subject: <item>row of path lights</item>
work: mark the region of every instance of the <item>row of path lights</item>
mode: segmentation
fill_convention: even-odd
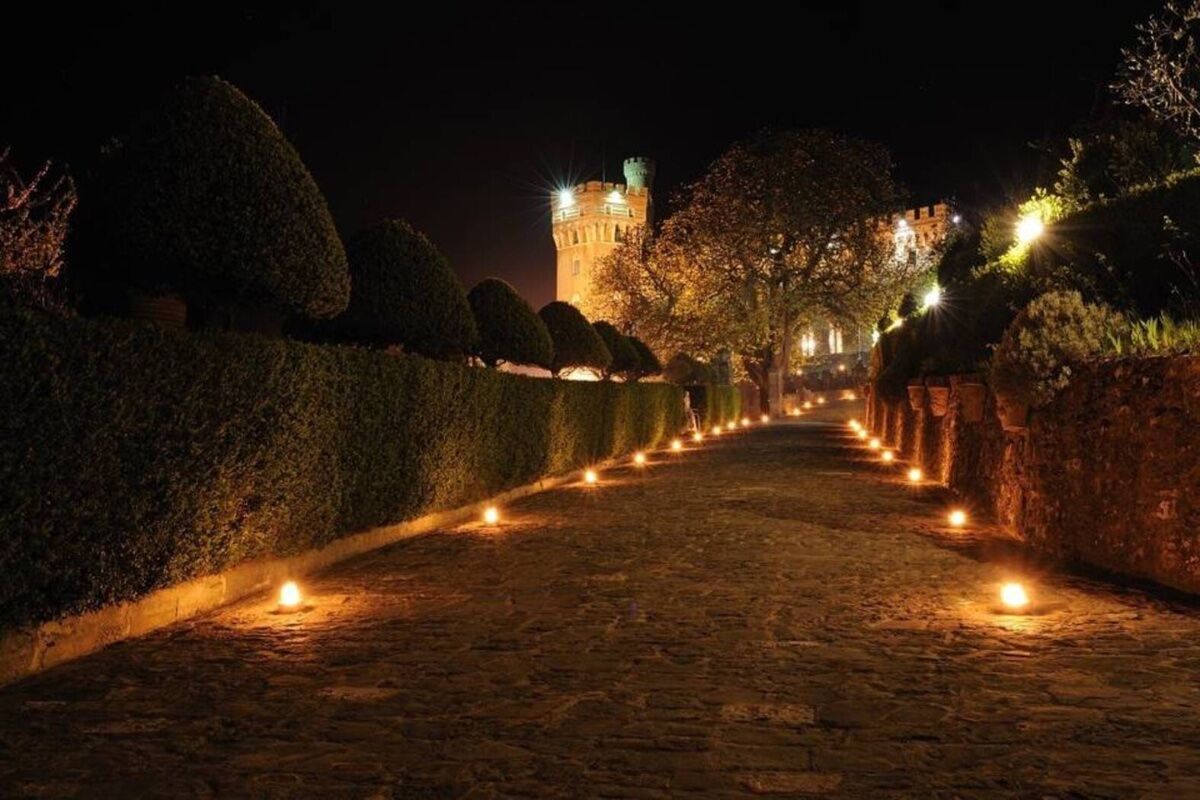
[[[1000,603],[1007,613],[1019,614],[1029,606],[1030,598],[1024,586],[1018,582],[1006,582],[1000,588]],[[893,450],[885,448],[878,437],[870,437],[865,427],[856,419],[851,418],[847,423],[856,438],[861,441],[865,440],[868,450],[880,452],[880,461],[886,465],[890,465],[895,462],[896,456]],[[968,522],[967,512],[961,508],[951,508],[947,514],[947,519],[951,527],[957,529],[965,528]],[[906,476],[910,484],[919,485],[924,482],[924,473],[919,467],[913,466],[907,470]]]
[[[288,580],[281,586],[277,608],[277,613],[289,613],[306,609],[303,597],[296,580]],[[723,425],[713,425],[712,432],[715,437],[726,431],[733,432],[739,428],[749,428],[752,424],[750,417],[744,417],[739,421],[732,421]],[[501,520],[500,509],[494,505],[489,505],[482,511],[482,522],[486,525],[492,527],[499,525]],[[583,470],[582,477],[583,484],[590,487],[598,485],[600,480],[599,472],[593,468]],[[641,469],[647,466],[648,458],[646,452],[638,450],[633,453],[631,459],[634,466]],[[667,446],[670,452],[680,456],[684,449],[684,443],[682,438],[677,437],[670,440]],[[691,434],[692,443],[699,444],[705,439],[703,433],[698,430]],[[763,413],[759,419],[764,425],[770,421],[770,415]]]

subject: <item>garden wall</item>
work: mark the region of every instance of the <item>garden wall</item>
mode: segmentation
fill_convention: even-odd
[[[1072,382],[1049,406],[1031,411],[1026,430],[1005,433],[996,414],[994,395],[986,392],[980,421],[972,421],[964,409],[964,386],[952,379],[948,411],[940,418],[932,412],[928,391],[914,410],[909,402],[887,404],[874,389],[868,399],[868,420],[873,431],[975,505],[994,514],[1001,523],[1032,546],[1058,557],[1157,582],[1183,591],[1200,593],[1200,420],[1200,357],[1186,357],[1109,360],[1079,367]]]
[[[239,334],[196,335],[127,322],[53,319],[5,310],[0,321],[0,545],[0,632],[118,604],[256,559],[289,556],[325,547],[343,537],[466,505],[539,479],[655,443],[685,426],[681,389],[670,385],[545,380],[357,348],[316,346]]]

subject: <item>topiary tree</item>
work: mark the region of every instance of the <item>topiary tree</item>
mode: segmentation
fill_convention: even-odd
[[[461,283],[440,251],[422,234],[402,220],[386,220],[363,230],[347,242],[352,284],[350,301],[346,311],[331,324],[336,336],[342,339],[380,346],[398,345],[407,351],[433,358],[456,358],[474,351],[477,340],[475,321]]]
[[[619,331],[614,325],[606,321],[598,321],[592,325],[596,332],[601,338],[612,357],[611,363],[603,370],[603,377],[608,379],[615,375],[627,376],[635,374],[640,365],[639,355],[626,336]]]
[[[638,365],[631,378],[634,380],[659,374],[663,372],[663,366],[655,354],[646,344],[636,337],[630,336],[627,340],[637,353],[638,357]]]
[[[474,353],[489,367],[495,367],[502,362],[529,364],[549,368],[554,355],[554,347],[548,329],[543,321],[509,283],[497,278],[486,278],[471,289],[467,296],[479,334],[478,345]]]
[[[190,78],[171,91],[157,108],[139,120],[99,174],[92,197],[83,196],[96,215],[88,229],[102,239],[86,249],[102,279],[136,291],[159,294],[177,293],[200,305],[230,303],[262,307],[313,318],[332,318],[346,307],[350,286],[345,252],[322,193],[290,143],[258,105],[232,85],[216,77]]]
[[[557,377],[564,370],[587,367],[603,372],[612,361],[612,356],[597,332],[580,311],[571,304],[561,301],[553,301],[539,310],[539,315],[549,331],[554,347],[554,355],[550,365],[551,373]]]
[[[681,385],[690,385],[707,384],[716,382],[716,375],[711,366],[685,353],[678,353],[670,359],[662,371],[665,379],[669,382]]]

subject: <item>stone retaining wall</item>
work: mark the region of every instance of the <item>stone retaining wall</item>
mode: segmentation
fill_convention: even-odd
[[[991,513],[1004,526],[1031,545],[1054,556],[1161,583],[1184,591],[1200,593],[1200,357],[1107,360],[1080,368],[1072,382],[1049,407],[1031,410],[1027,429],[1005,433],[996,414],[994,395],[988,393],[981,422],[964,420],[958,387],[951,388],[949,410],[940,418],[931,413],[928,397],[918,411],[907,400],[889,405],[876,390],[870,392],[866,417],[873,433],[981,510]]]

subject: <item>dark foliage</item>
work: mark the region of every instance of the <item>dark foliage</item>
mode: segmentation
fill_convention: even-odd
[[[648,377],[662,373],[663,367],[657,356],[643,341],[636,337],[631,336],[627,339],[638,355],[638,365],[633,377],[638,378]]]
[[[507,282],[497,278],[486,278],[468,292],[468,301],[472,310],[479,336],[476,354],[489,366],[494,367],[503,362],[533,365],[549,368],[553,358],[553,344],[546,326],[525,299]]]
[[[239,305],[261,307],[313,318],[329,318],[344,310],[350,293],[346,257],[324,197],[296,152],[268,116],[236,88],[219,78],[207,77],[185,80],[151,113],[139,120],[94,181],[81,192],[82,235],[73,245],[79,257],[70,266],[83,285],[96,291],[100,286],[155,293],[177,293],[198,306]]]
[[[346,243],[352,283],[349,307],[329,326],[338,338],[359,343],[382,346],[399,345],[406,351],[436,358],[460,357],[473,351],[477,340],[475,322],[462,285],[443,255],[425,236],[402,220],[386,220],[363,230]]]
[[[609,322],[605,321],[599,321],[593,324],[593,328],[600,337],[612,357],[611,361],[604,371],[605,377],[616,375],[637,377],[640,361],[638,352],[630,342],[628,338]]]
[[[684,423],[681,390],[668,385],[551,381],[357,348],[321,346],[213,332],[197,335],[133,323],[80,319],[61,320],[21,310],[0,315],[0,435],[6,443],[0,454],[0,627],[39,621],[141,596],[150,591],[256,557],[300,552],[354,532],[479,500],[505,489],[654,443],[679,431]]]
[[[554,347],[554,355],[550,368],[556,376],[566,369],[588,367],[603,372],[612,361],[612,357],[598,333],[578,309],[566,302],[553,301],[542,308],[538,313],[549,331]]]
[[[663,376],[666,381],[679,385],[707,384],[716,382],[716,375],[713,367],[685,353],[678,353],[669,360],[663,371]]]
[[[701,426],[706,429],[716,425],[739,420],[742,414],[741,403],[741,394],[737,387],[710,383],[692,385],[685,387],[688,394],[691,408],[699,413]]]

